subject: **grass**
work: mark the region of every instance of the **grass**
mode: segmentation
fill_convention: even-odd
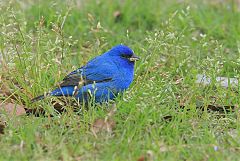
[[[0,56],[1,60],[0,69],[0,85],[6,86],[8,90],[16,96],[15,100],[0,94],[1,104],[11,101],[29,108],[42,107],[55,117],[39,116],[12,116],[1,114],[1,118],[7,122],[7,126],[0,136],[0,160],[136,160],[144,156],[150,160],[239,160],[240,136],[238,107],[233,111],[228,112],[208,111],[207,106],[215,100],[217,105],[239,105],[239,93],[230,89],[224,89],[214,82],[208,86],[203,86],[195,83],[196,74],[205,74],[212,78],[220,76],[239,78],[240,56],[240,13],[238,4],[234,1],[179,1],[179,2],[163,0],[140,1],[136,2],[130,0],[120,1],[55,1],[31,1],[27,0],[21,1],[0,2]],[[94,136],[90,128],[95,119],[105,117],[110,109],[107,105],[95,105],[79,113],[73,112],[70,106],[64,114],[57,114],[50,103],[51,98],[32,104],[30,103],[30,99],[54,87],[67,73],[83,65],[89,60],[119,43],[129,45],[141,59],[136,65],[134,82],[122,98],[116,99],[117,111],[113,117],[116,124],[112,134],[104,132]],[[196,103],[200,100],[203,104],[204,110],[198,109]],[[113,16],[116,11],[121,12],[119,17]],[[0,93],[4,92],[2,88]]]

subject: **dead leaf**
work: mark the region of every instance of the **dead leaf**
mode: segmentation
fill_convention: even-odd
[[[18,82],[15,81],[15,80],[8,77],[1,77],[0,80],[0,96],[7,98],[8,98],[8,102],[14,102],[16,100],[22,100],[20,101],[24,103],[24,101],[21,97],[21,96],[17,94],[18,89],[19,90],[23,92],[25,92]]]
[[[4,124],[0,122],[0,134],[4,134],[4,128],[6,127],[5,124]]]
[[[96,137],[96,134],[100,132],[105,132],[103,131],[110,133],[112,133],[113,129],[114,128],[116,124],[114,120],[110,119],[96,119],[93,124],[91,128],[91,130],[94,134]]]
[[[9,86],[8,88],[5,84],[1,84],[0,89],[0,94],[2,94],[4,96],[10,96],[11,94],[10,89],[9,91]]]
[[[183,80],[183,78],[180,78],[176,80],[174,84],[176,85],[180,84]]]
[[[206,109],[204,108],[205,106],[207,110],[222,112],[226,112],[224,111],[228,112],[233,111],[236,109],[237,109],[237,105],[221,105],[213,103],[206,105],[204,105],[204,103],[202,101],[198,100],[196,102],[196,108],[202,109],[202,110]],[[180,101],[180,108],[185,108],[186,104],[181,102],[181,99]]]
[[[27,114],[26,113],[25,108],[23,106],[16,104],[10,103],[6,103],[8,104],[2,104],[0,107],[0,113],[5,113],[12,116],[14,115],[18,116]]]
[[[83,161],[82,156],[78,156],[74,157],[74,160],[77,161],[82,161],[82,159]]]
[[[207,109],[211,109],[210,110],[223,112],[224,111],[228,112],[233,111],[235,110],[235,106],[233,105],[221,105],[213,104],[209,104],[207,107]]]
[[[159,148],[160,152],[165,152],[169,151],[168,147],[163,143],[160,143],[160,147]]]
[[[118,10],[114,12],[113,15],[115,19],[115,22],[119,22],[122,18],[122,13]]]
[[[5,116],[0,114],[0,134],[4,134],[4,129],[6,128],[7,124],[6,117]]]
[[[150,150],[148,150],[145,155],[143,155],[136,160],[139,161],[153,161],[154,159],[153,160],[154,157],[153,152]]]
[[[91,127],[91,130],[95,136],[96,137],[97,135],[96,134],[100,132],[105,132],[103,131],[110,133],[112,133],[113,129],[116,125],[115,121],[112,118],[116,111],[117,111],[116,105],[115,102],[112,106],[112,107],[105,118],[104,120],[103,118],[97,119],[95,120]]]
[[[167,121],[171,121],[173,118],[173,116],[169,115],[165,115],[167,116],[163,116],[163,120]]]
[[[146,161],[145,156],[142,156],[138,158],[137,161],[145,161],[145,159]]]
[[[27,116],[28,115],[32,114],[37,117],[38,117],[45,114],[46,113],[45,109],[41,108],[27,108],[25,109],[26,111]]]

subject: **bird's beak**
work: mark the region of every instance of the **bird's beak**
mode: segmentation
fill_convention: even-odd
[[[129,59],[129,61],[135,62],[136,61],[140,59],[141,58],[136,55],[134,53]]]

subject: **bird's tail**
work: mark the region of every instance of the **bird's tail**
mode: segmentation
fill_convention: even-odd
[[[74,91],[74,87],[70,86],[65,87],[59,88],[58,88],[48,93],[46,93],[43,95],[38,96],[32,99],[31,102],[32,103],[43,99],[47,97],[48,96],[72,96]]]
[[[32,99],[31,102],[32,103],[33,103],[40,100],[44,99],[46,96],[47,95],[42,95],[38,96]]]

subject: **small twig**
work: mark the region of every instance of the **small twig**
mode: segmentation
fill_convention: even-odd
[[[16,17],[13,13],[12,11],[12,16],[17,25],[17,29],[19,32],[21,36],[23,45],[23,49],[25,53],[27,53],[26,50],[26,42],[22,31],[19,23]],[[20,61],[21,67],[23,64],[25,69],[26,69],[26,65],[24,60],[23,63],[20,56],[20,54],[17,48],[16,43],[12,43],[14,44],[14,47],[17,53],[18,57]],[[23,74],[24,81],[26,82],[25,75]]]
[[[23,65],[26,70],[26,65],[24,60],[23,63],[19,52],[15,43],[14,42],[14,47],[17,53],[19,61],[22,67]],[[26,79],[24,73],[22,75],[25,82],[26,82]]]
[[[61,55],[61,64],[62,64],[64,52],[64,48],[65,44],[64,35],[63,28],[67,17],[71,9],[70,7],[69,7],[63,19],[62,23],[60,27],[60,34],[62,41],[61,48],[62,46]]]
[[[12,93],[10,94],[12,95],[10,95],[1,102],[0,106],[1,106],[10,98],[15,95],[16,92],[17,94],[18,90],[17,90]]]

